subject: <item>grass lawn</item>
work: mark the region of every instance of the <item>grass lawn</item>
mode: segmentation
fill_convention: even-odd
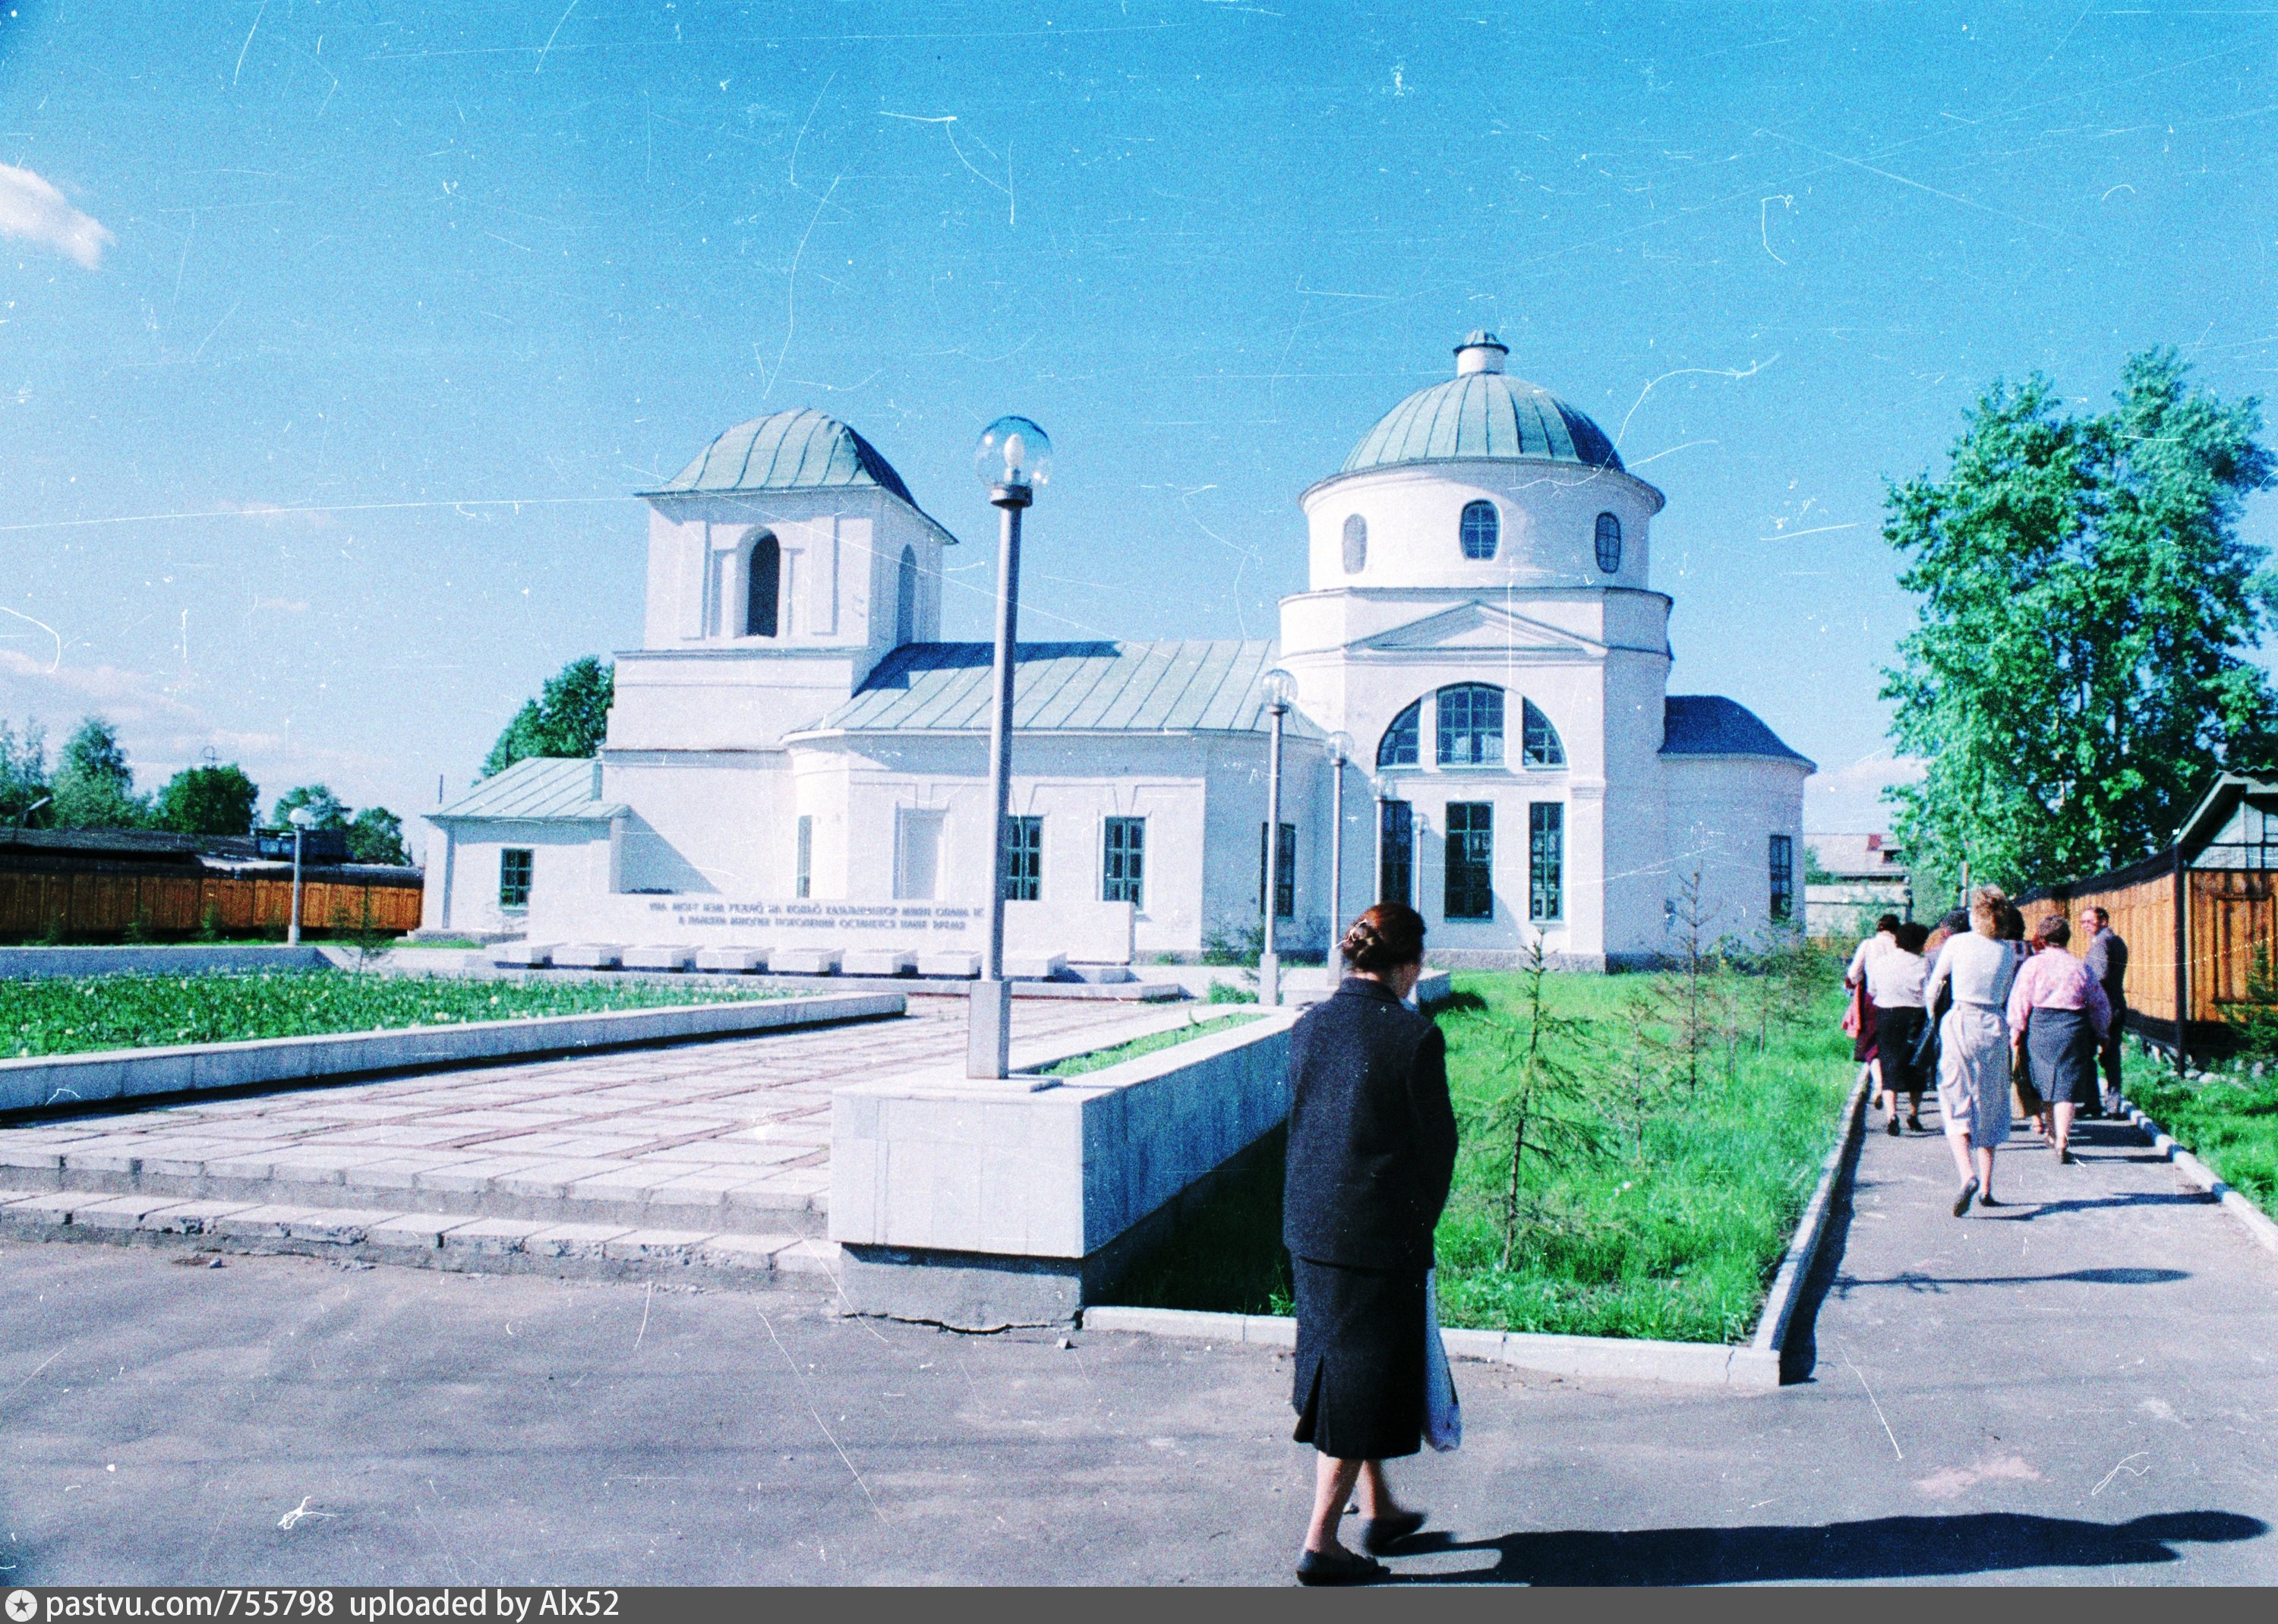
[[[0,980],[0,1058],[389,1029],[663,1006],[747,1001],[770,994],[638,980],[600,984],[585,981],[497,982],[310,971],[276,973],[171,976],[122,975]]]
[[[2278,1078],[2213,1072],[2193,1083],[2147,1056],[2131,1053],[2127,1070],[2126,1095],[2171,1135],[2267,1213],[2278,1216]]]
[[[1455,1189],[1437,1237],[1442,1323],[1530,1331],[1724,1343],[1751,1334],[1766,1290],[1837,1132],[1838,1113],[1854,1077],[1837,994],[1823,995],[1805,1024],[1775,1034],[1766,1054],[1756,1056],[1751,1039],[1729,1079],[1718,1057],[1691,1097],[1673,1096],[1645,1127],[1642,1152],[1605,1124],[1606,1152],[1556,1169],[1531,1163],[1525,1190],[1531,1217],[1511,1269],[1502,1269],[1499,1215],[1510,1152],[1480,1121],[1496,1063],[1490,1020],[1510,1018],[1518,976],[1459,972],[1454,1003],[1437,1015],[1449,1042],[1451,1086],[1463,1133]],[[1129,1303],[1252,1313],[1289,1313],[1288,1263],[1279,1245],[1283,1140],[1279,1132],[1227,1170],[1174,1223],[1169,1238],[1135,1269],[1120,1299]],[[1557,1012],[1591,1021],[1599,1041],[1618,1044],[1616,1014],[1643,978],[1557,975],[1551,995]]]
[[[1041,1074],[1070,1077],[1095,1071],[1202,1037],[1221,1034],[1261,1018],[1255,1013],[1196,1019],[1185,1025],[1133,1039],[1111,1047],[1070,1056],[1042,1068]]]

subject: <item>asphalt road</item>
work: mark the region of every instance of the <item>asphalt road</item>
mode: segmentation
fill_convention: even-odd
[[[101,1244],[16,1243],[0,1250],[0,1566],[5,1582],[1285,1582],[1303,1521],[1311,1459],[1289,1441],[1286,1361],[1275,1353],[1110,1335],[975,1337],[835,1317],[827,1300],[235,1258],[216,1269]],[[1458,1364],[1469,1437],[1461,1453],[1407,1464],[1402,1477],[1445,1530],[1397,1566],[1411,1580],[1684,1583],[1729,1580],[2278,1582],[2278,1264],[2118,1129],[2092,1130],[2080,1167],[2056,1169],[2037,1147],[2004,1155],[2002,1190],[2020,1203],[1956,1222],[1942,1143],[1869,1136],[1842,1254],[1825,1272],[1810,1379],[1762,1397],[1551,1379]]]

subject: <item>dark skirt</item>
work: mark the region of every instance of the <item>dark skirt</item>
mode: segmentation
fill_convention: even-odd
[[[1426,1270],[1381,1271],[1342,1267],[1292,1257],[1297,1333],[1292,1403],[1299,1416],[1294,1437],[1337,1460],[1382,1460],[1417,1454],[1421,1445],[1426,1405]]]
[[[2092,1024],[2084,1010],[2036,1007],[2028,1015],[2025,1045],[2030,1075],[2043,1100],[2050,1103],[2077,1102],[2097,1098],[2094,1066],[2097,1049]]]
[[[1883,1086],[1891,1093],[1920,1094],[1928,1086],[1924,1071],[1915,1064],[1915,1049],[1921,1037],[1926,1012],[1920,1007],[1898,1006],[1876,1009],[1876,1045],[1880,1059]]]

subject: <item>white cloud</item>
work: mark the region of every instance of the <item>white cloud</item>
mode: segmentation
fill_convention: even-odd
[[[1806,827],[1815,832],[1885,832],[1889,827],[1892,810],[1881,796],[1885,788],[1922,782],[1927,766],[1918,759],[1897,757],[1888,750],[1880,750],[1844,766],[1821,772],[1808,782],[1806,794]]]
[[[0,164],[0,235],[25,238],[65,254],[88,271],[97,268],[103,248],[114,240],[111,233],[96,220],[72,206],[54,186],[31,170]]]

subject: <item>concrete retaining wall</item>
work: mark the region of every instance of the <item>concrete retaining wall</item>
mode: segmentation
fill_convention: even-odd
[[[773,1029],[898,1015],[906,1009],[902,995],[873,993],[619,1011],[406,1029],[0,1061],[0,1112],[286,1082],[324,1079],[607,1047],[739,1035]]]
[[[862,1310],[975,1328],[1066,1321],[1112,1282],[1143,1224],[1287,1117],[1288,1033],[1295,1016],[1284,1012],[1063,1082],[1033,1078],[995,1086],[952,1076],[864,1082],[833,1094],[830,1236],[845,1248],[846,1292]]]

